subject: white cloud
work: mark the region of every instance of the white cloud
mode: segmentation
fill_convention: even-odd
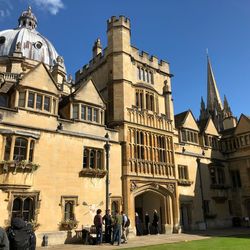
[[[64,8],[64,4],[63,4],[62,0],[33,0],[36,5],[44,9],[48,10],[51,14],[56,15],[59,11],[60,9]]]

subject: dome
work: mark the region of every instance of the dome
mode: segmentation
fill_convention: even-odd
[[[42,62],[50,66],[52,66],[57,63],[60,63],[63,67],[66,72],[65,66],[62,59],[58,54],[51,42],[43,36],[36,30],[37,24],[37,20],[35,16],[31,11],[30,6],[27,11],[22,12],[22,13],[18,20],[19,24],[18,28],[0,31],[0,56],[12,56],[14,51],[18,48],[26,58]]]

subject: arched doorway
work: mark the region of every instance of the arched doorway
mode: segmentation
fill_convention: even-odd
[[[154,210],[156,209],[160,218],[159,219],[159,225],[160,233],[173,233],[174,229],[174,226],[177,222],[177,207],[176,200],[174,195],[173,195],[175,191],[171,192],[163,187],[153,184],[155,185],[146,185],[139,188],[134,192],[134,212],[138,213],[140,220],[142,224],[143,232],[146,232],[145,218],[145,214],[148,213],[150,218],[150,226],[152,223]],[[152,232],[153,234],[153,229]]]

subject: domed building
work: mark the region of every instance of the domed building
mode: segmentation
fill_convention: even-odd
[[[18,28],[14,29],[5,30],[0,32],[0,55],[1,57],[5,56],[10,57],[17,51],[24,57],[38,62],[42,62],[51,67],[52,67],[58,63],[58,61],[61,61],[62,67],[65,73],[66,71],[62,58],[58,54],[51,42],[43,36],[36,30],[37,26],[37,19],[31,10],[30,6],[27,11],[24,11],[21,15],[18,20]]]

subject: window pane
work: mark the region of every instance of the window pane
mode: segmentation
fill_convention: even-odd
[[[102,168],[102,152],[101,151],[97,151],[97,168],[100,169]]]
[[[81,118],[82,120],[86,120],[86,107],[83,105],[81,105]]]
[[[34,93],[30,92],[29,91],[28,100],[28,107],[33,108],[34,108],[34,95],[35,97]]]
[[[94,111],[93,118],[94,122],[98,122],[99,118],[98,120],[98,112],[99,114],[98,109],[94,109]]]
[[[66,201],[65,206],[65,215],[64,213],[65,220],[74,220],[74,212],[73,214],[74,208],[74,201]]]
[[[44,98],[44,110],[48,111],[49,113],[50,109],[50,98],[46,96]]]
[[[25,92],[19,92],[19,102],[18,106],[21,107],[25,107]]]
[[[10,155],[11,143],[12,139],[9,135],[7,138],[6,136],[5,149],[4,160],[10,160]]]
[[[94,168],[95,166],[95,152],[96,151],[92,150],[90,152],[90,168]]]
[[[87,168],[87,164],[88,154],[88,150],[86,149],[84,149],[83,160],[83,168]]]
[[[15,160],[19,161],[24,160],[26,159],[27,145],[27,140],[19,137],[20,138],[16,138],[15,142],[14,155],[14,160]]]
[[[92,108],[90,107],[88,107],[88,120],[91,121],[92,121]]]
[[[74,104],[73,107],[73,119],[78,119],[79,117],[79,105],[78,104]]]
[[[56,105],[56,101],[57,100],[53,99],[53,113],[56,114],[57,114]]]
[[[41,110],[42,110],[42,95],[38,94],[37,93],[36,104],[36,109]]]
[[[30,143],[30,148],[29,157],[29,161],[32,162],[33,160],[34,145],[34,140],[33,139]]]

